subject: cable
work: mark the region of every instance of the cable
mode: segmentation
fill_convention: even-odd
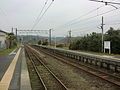
[[[52,1],[47,8],[43,13],[41,16],[34,25],[31,30],[33,30],[37,24],[38,24],[45,14],[50,7],[53,3],[54,0],[52,0]]]
[[[38,15],[38,17],[36,19],[34,24],[32,28],[34,28],[34,26],[37,21],[41,15],[44,9],[48,2],[48,0],[46,0],[46,1],[43,7]]]
[[[73,30],[77,30],[89,28],[90,30],[91,26],[91,25],[86,26],[88,27],[76,28]],[[99,26],[99,24],[97,25],[92,25],[92,27],[96,27],[96,29],[98,25]]]
[[[83,36],[87,35],[88,33],[92,33],[90,32],[94,30],[92,29],[98,26],[93,26],[95,27],[92,27],[88,29],[83,29],[79,31],[75,32],[77,31],[74,32],[74,31],[71,32],[75,33],[79,34],[77,33],[81,34],[85,34]],[[97,30],[93,32],[98,32],[98,30]],[[84,32],[87,31],[89,32]]]
[[[94,12],[103,7],[105,7],[103,5],[90,11],[74,19],[69,21],[66,23],[60,26],[61,27],[68,24],[73,22],[77,20],[82,17],[86,16]]]
[[[114,23],[104,24],[107,25],[120,25],[120,22],[116,22],[118,23]]]
[[[74,25],[82,21],[92,19],[99,16],[109,13],[116,10],[120,9],[120,6],[119,8],[110,10],[106,12],[102,13],[98,15],[97,15],[87,18],[80,20],[69,25]]]
[[[1,13],[6,16],[6,13],[0,8]]]
[[[101,6],[97,8],[92,10],[85,14],[77,18],[72,20],[73,21],[69,21],[71,22],[75,21],[82,17],[87,16],[87,15],[92,13],[97,10],[105,6]]]
[[[48,2],[48,0],[46,0],[46,1],[43,7],[36,20],[37,21],[42,13],[44,9]]]
[[[98,15],[97,15],[87,18],[81,20],[71,24],[69,25],[73,25],[85,20],[93,19],[93,18],[106,14],[116,10],[120,9],[120,7],[117,9],[109,10],[109,11],[102,13]]]
[[[114,2],[109,2],[105,1],[93,0],[89,0],[92,1],[98,2],[105,3],[105,5],[108,5],[108,3],[111,4],[116,4],[120,5],[120,3]]]

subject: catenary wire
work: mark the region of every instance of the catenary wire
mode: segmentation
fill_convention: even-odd
[[[102,13],[98,15],[96,15],[83,19],[80,20],[69,25],[70,26],[71,25],[72,26],[81,22],[82,21],[84,21],[89,20],[102,15],[109,13],[116,10],[120,9],[120,6],[119,8],[110,10]]]
[[[116,10],[120,9],[119,7],[118,9],[114,9],[101,13],[102,14],[92,16],[88,18],[83,19],[74,23],[73,23],[69,25],[73,25],[79,23],[79,22],[87,20],[92,19],[99,16],[109,13]]]
[[[64,24],[60,26],[58,26],[58,28],[60,27],[64,27],[63,26],[68,24],[71,23],[75,22],[77,20],[90,14],[94,12],[103,7],[105,7],[103,5],[101,6],[96,8],[80,16],[72,20],[71,20]],[[56,26],[56,28],[57,28],[57,27]]]
[[[47,8],[43,13],[41,16],[34,25],[31,30],[33,30],[43,17],[47,11],[51,6],[52,5],[54,0],[52,0],[52,1]]]
[[[38,17],[37,17],[33,26],[32,29],[34,28],[36,23],[41,15],[44,9],[48,2],[48,0],[46,0],[44,5],[39,14],[38,13]]]

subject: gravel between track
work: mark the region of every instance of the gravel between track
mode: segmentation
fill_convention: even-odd
[[[67,86],[69,90],[120,90],[120,88],[113,85],[109,83],[98,78],[88,74],[73,67],[64,63],[49,56],[47,56],[45,57],[43,62],[53,71],[56,76],[57,74],[57,78],[58,76],[62,82]]]

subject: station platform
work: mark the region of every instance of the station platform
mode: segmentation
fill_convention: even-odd
[[[31,90],[30,79],[29,80],[29,75],[27,67],[25,55],[24,48],[20,47],[16,53],[15,52],[5,57],[1,57],[0,60],[0,65],[1,63],[0,68],[0,90]]]
[[[12,55],[5,56],[1,56],[0,59],[0,82],[2,78],[10,64],[15,56],[15,54],[10,54]]]

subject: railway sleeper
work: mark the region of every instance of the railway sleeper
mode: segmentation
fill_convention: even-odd
[[[118,65],[115,64],[117,63],[111,63],[107,61],[105,62],[102,61],[106,61],[101,59],[96,58],[92,57],[94,58],[84,56],[82,55],[77,55],[70,53],[66,51],[67,52],[64,51],[52,49],[46,48],[48,47],[44,48],[46,47],[41,47],[41,48],[50,52],[54,51],[53,54],[55,53],[56,54],[60,55],[73,59],[77,60],[81,62],[86,63],[97,66],[101,68],[105,68],[105,69],[114,71],[115,72],[120,72],[120,66]]]

